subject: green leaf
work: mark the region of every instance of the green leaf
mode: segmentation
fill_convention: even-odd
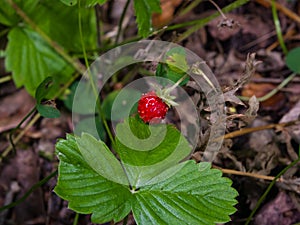
[[[136,22],[137,20],[139,34],[144,38],[148,36],[152,29],[152,13],[157,12],[161,12],[160,1],[161,0],[134,0],[134,6],[136,17]]]
[[[76,140],[73,136],[68,135],[66,140],[60,140],[56,146],[56,152],[59,158],[59,173],[57,185],[54,190],[60,197],[69,201],[69,207],[79,213],[87,214],[92,212],[92,222],[97,223],[103,223],[111,220],[118,221],[122,219],[132,210],[136,223],[141,225],[148,224],[178,224],[211,225],[218,223],[224,223],[230,220],[229,216],[237,210],[233,207],[236,203],[235,197],[239,194],[231,187],[232,182],[228,179],[222,177],[221,171],[215,169],[211,169],[210,163],[203,163],[197,164],[193,161],[188,161],[177,165],[167,169],[152,179],[149,185],[145,185],[138,188],[122,185],[112,181],[114,174],[110,174],[112,179],[106,179],[98,173],[94,167],[98,167],[96,164],[91,166],[91,159],[87,160],[81,153],[88,150],[82,151],[82,147],[91,148],[99,147],[99,142],[88,136],[76,139],[81,141],[78,148]],[[83,153],[86,157],[100,159],[99,164],[103,163],[109,167],[108,163],[112,162],[109,155],[108,162],[102,162],[101,157],[98,153],[92,153],[92,156],[86,156],[87,153]],[[103,153],[103,146],[97,149]]]
[[[36,108],[41,115],[42,116],[46,118],[57,118],[61,116],[59,115],[61,115],[59,110],[53,106],[52,105],[48,105],[38,104],[37,103]]]
[[[20,18],[18,14],[16,13],[15,9],[12,8],[8,2],[8,0],[2,0],[0,6],[0,23],[1,23],[7,26],[13,26],[17,24],[20,20]],[[14,0],[14,3],[18,5],[18,7],[22,9],[26,14],[30,14],[34,9],[39,2],[39,0],[25,0],[27,1],[21,0]]]
[[[54,190],[56,194],[60,196],[60,197],[69,201],[69,208],[79,213],[88,214],[92,213],[92,220],[96,223],[104,223],[113,220],[116,222],[121,220],[130,212],[132,197],[131,193],[127,187],[104,178],[100,175],[87,164],[81,154],[74,137],[68,134],[67,140],[60,140],[56,145],[56,152],[58,155],[60,161],[58,170],[59,172],[58,181]]]
[[[102,110],[107,120],[108,119],[114,121],[118,121],[122,119],[126,118],[131,114],[135,112],[137,112],[137,103],[141,95],[141,92],[133,89],[127,89],[129,88],[125,89],[121,90],[123,91],[117,90],[112,92],[103,100],[102,105]]]
[[[56,107],[51,101],[49,102],[43,103],[43,99],[45,99],[49,93],[53,86],[53,81],[52,77],[47,77],[38,87],[35,93],[35,97],[37,102],[36,108],[40,114],[44,117],[49,118],[56,118],[60,117],[60,113],[58,109]]]
[[[117,125],[116,130],[117,135],[116,138],[117,149],[116,150],[122,161],[127,171],[127,175],[131,186],[139,187],[154,181],[152,179],[163,171],[175,165],[180,161],[187,157],[191,152],[191,148],[186,140],[174,126],[170,125],[158,125],[150,126],[146,124],[138,118],[130,118]]]
[[[174,82],[175,83],[185,75],[185,73],[181,72],[177,72],[172,69],[167,65],[163,64],[160,63],[158,67],[160,71],[157,74],[156,72],[157,76],[158,76],[166,78]],[[178,85],[183,86],[189,81],[189,77],[187,77]]]
[[[83,157],[90,167],[96,171],[100,175],[117,183],[128,184],[128,181],[125,174],[123,169],[120,163],[111,152],[105,144],[104,142],[96,140],[94,137],[87,133],[83,133],[81,138],[76,138],[80,152]]]
[[[231,180],[221,177],[221,171],[214,169],[210,169],[210,165],[206,163],[201,163],[198,165],[193,161],[187,161],[176,174],[161,182],[153,185],[142,187],[135,194],[136,200],[132,207],[133,214],[137,224],[175,224],[212,225],[218,223],[224,223],[230,220],[228,215],[232,214],[237,210],[232,206],[237,203],[235,199],[237,192],[231,187]],[[160,175],[165,176],[164,173]]]
[[[166,54],[166,62],[172,71],[179,73],[186,73],[189,68],[188,63],[187,65],[186,54],[185,49],[182,47],[177,47],[170,49]]]
[[[40,104],[44,98],[46,98],[47,95],[53,86],[52,87],[53,83],[53,78],[51,77],[46,77],[38,87],[36,90],[35,94],[35,98],[38,104]]]
[[[300,65],[299,61],[300,55],[300,47],[296,47],[298,48],[295,48],[288,52],[287,56],[286,57],[286,63],[289,69],[296,73],[300,73]]]
[[[53,40],[62,46],[67,51],[75,53],[79,52],[81,54],[82,50],[81,41],[78,26],[78,14],[79,10],[78,7],[67,7],[59,1],[53,2],[53,0],[43,0],[38,5],[35,10],[31,17],[34,22]],[[97,47],[97,30],[95,10],[92,8],[86,8],[84,7],[80,9],[82,26],[83,37],[83,41],[87,51],[94,51]]]
[[[13,79],[17,87],[24,85],[27,91],[32,95],[34,95],[35,91],[40,83],[48,76],[52,76],[54,81],[55,88],[53,88],[52,93],[53,94],[58,91],[61,85],[65,83],[69,78],[74,70],[74,69],[67,64],[51,47],[47,45],[41,37],[35,32],[26,28],[15,27],[9,32],[8,37],[9,42],[6,49],[7,55],[6,61],[5,61],[7,70],[12,72]]]
[[[136,118],[130,117],[132,118],[126,119],[123,123],[119,123],[116,128],[117,138],[116,140],[117,146],[116,152],[117,151],[122,161],[128,164],[136,166],[145,166],[152,165],[158,163],[171,156],[176,149],[180,149],[180,154],[177,154],[178,157],[173,161],[177,163],[191,153],[191,149],[187,141],[175,127],[171,125],[159,124],[149,126],[142,121]]]
[[[166,63],[159,63],[157,67],[156,74],[156,76],[163,77],[169,79],[175,83],[184,76],[187,72],[189,68],[189,65],[187,64],[186,55],[184,48],[180,47],[176,47],[171,49],[166,53],[165,57]],[[189,80],[189,77],[185,78],[180,84],[182,86],[186,84]]]
[[[89,7],[93,6],[97,4],[103,4],[108,0],[81,0],[80,3],[81,6]],[[78,0],[60,0],[60,1],[69,6],[73,6],[77,4],[78,2]]]

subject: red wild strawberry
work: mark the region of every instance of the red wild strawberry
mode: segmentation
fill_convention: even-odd
[[[155,123],[159,123],[162,119],[164,119],[167,112],[169,108],[169,106],[159,97],[157,95],[154,91],[152,91],[142,95],[138,103],[138,113],[142,120],[147,123],[151,121]]]

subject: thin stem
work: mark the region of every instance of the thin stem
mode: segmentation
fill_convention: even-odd
[[[290,164],[286,167],[279,173],[277,175],[274,179],[269,185],[265,192],[264,193],[260,198],[257,203],[255,207],[252,211],[249,217],[248,217],[246,222],[245,225],[248,225],[251,221],[254,215],[263,202],[266,197],[276,182],[278,178],[279,178],[285,173],[292,167],[297,164],[300,160],[300,156],[299,158],[295,160]]]
[[[216,141],[220,139],[220,138],[225,139],[229,139],[240,136],[250,133],[259,131],[269,129],[281,128],[295,125],[299,123],[299,120],[294,120],[293,121],[285,122],[287,123],[270,124],[262,126],[247,128],[245,128],[226,134],[221,137],[216,139]]]
[[[18,142],[23,136],[28,129],[40,118],[40,114],[37,114],[29,123],[24,129],[15,139],[11,139],[13,138],[9,136],[9,137],[11,144],[5,149],[0,157],[0,162],[2,162],[2,159],[6,157],[9,153],[12,150],[16,151],[15,150],[14,146],[16,142]],[[79,75],[79,73],[78,73],[74,75],[76,76],[71,77],[71,79],[55,94],[54,99],[55,99],[63,93],[63,91],[67,89],[70,85]],[[25,116],[27,117],[30,113],[29,113]],[[26,120],[26,118],[21,121]],[[35,109],[34,107],[32,110]],[[15,128],[13,129],[18,129],[16,128]]]
[[[74,218],[73,225],[77,225],[78,223],[79,217],[79,213],[76,213]]]
[[[202,27],[220,15],[220,14],[221,13],[217,12],[208,17],[201,19],[191,21],[162,28],[158,30],[153,31],[148,37],[148,38],[152,36],[156,35],[165,31],[170,31],[189,26],[194,26],[184,33],[184,36],[180,37],[182,38],[175,41],[180,42],[180,40],[183,40],[188,37],[188,36]],[[221,10],[224,13],[222,14],[227,13],[249,2],[251,0],[238,0],[221,9]],[[121,43],[121,45],[123,45],[127,43],[141,40],[142,38],[137,36],[131,39],[126,40]],[[190,5],[195,4],[195,5],[199,4],[202,0],[196,0],[191,3],[192,4]],[[117,46],[115,43],[114,45],[107,47],[109,48],[104,48],[104,50],[113,48]],[[185,14],[189,10],[191,9],[187,9],[182,13]],[[195,7],[194,5],[192,6]]]
[[[166,30],[169,31],[177,29],[182,28],[189,26],[195,26],[189,29],[197,30],[205,25],[211,21],[221,15],[219,14],[221,13],[217,12],[209,16],[204,18],[190,21],[170,26],[167,27]],[[221,9],[221,10],[223,13],[227,13],[249,2],[249,0],[238,0],[236,1]]]
[[[298,74],[295,73],[293,73],[290,75],[285,79],[275,88],[271,91],[265,95],[261,97],[257,98],[257,100],[261,102],[264,101],[265,101],[273,96],[284,87]],[[247,101],[251,98],[243,96],[239,96],[240,99],[246,101]]]
[[[281,12],[291,19],[298,23],[300,23],[300,17],[299,15],[283,5],[277,2],[275,2],[275,6],[277,9],[277,10]],[[255,1],[264,6],[270,6],[272,4],[272,0],[257,0]]]
[[[130,81],[130,79],[134,78],[137,73],[140,73],[140,68],[142,67],[138,64],[135,64],[132,69],[130,69],[128,73],[122,78],[121,83],[122,84],[124,85]],[[148,70],[144,70],[149,72],[148,75],[150,76],[154,75],[152,74]],[[142,73],[141,75],[143,75]]]
[[[273,96],[284,87],[298,74],[294,73],[293,73],[284,80],[283,81],[282,83],[275,88],[270,92],[264,96],[259,98],[259,101],[264,101],[272,97]]]
[[[173,30],[184,27],[189,26],[193,26],[179,36],[175,41],[176,43],[180,42],[184,40],[192,34],[211,21],[219,16],[220,14],[221,13],[217,12],[213,14],[212,15],[205,18],[184,23],[171,26],[170,26],[165,30]],[[221,10],[223,13],[227,13],[249,2],[249,0],[238,0],[236,1],[221,9]]]
[[[63,94],[66,89],[81,75],[78,73],[75,74],[62,86],[58,92],[57,91],[53,98],[54,100],[56,99]]]
[[[82,22],[81,15],[81,7],[80,5],[81,1],[79,0],[78,3],[78,22],[80,38],[81,45],[83,53],[84,61],[85,61],[85,65],[87,69],[89,75],[92,82],[93,85],[93,80],[91,76],[88,60],[86,51],[84,42],[83,37],[82,24],[81,20]],[[96,89],[92,84],[93,91],[97,90]],[[96,92],[97,94],[97,91]]]
[[[274,22],[277,35],[279,43],[285,55],[289,52],[288,51],[286,45],[285,45],[281,29],[280,22],[278,16],[278,15],[275,4],[275,0],[272,0],[272,14]]]
[[[0,84],[3,83],[7,82],[8,81],[12,80],[12,76],[10,75],[0,78]]]
[[[32,127],[35,122],[40,118],[40,114],[37,114],[27,125],[19,134],[16,138],[13,139],[14,144],[15,143],[19,141],[24,135],[29,128]],[[2,159],[6,157],[13,148],[12,149],[12,145],[9,145],[3,152],[1,156],[0,157],[0,162],[2,162]]]
[[[195,0],[193,1],[185,8],[180,11],[179,16],[183,16],[188,13],[193,9],[200,3],[203,1],[201,0]]]
[[[213,166],[213,167],[221,170],[222,172],[222,173],[234,175],[243,176],[251,177],[259,179],[270,180],[270,181],[274,180],[275,177],[273,176],[269,176],[253,173],[246,172],[229,169],[226,169],[215,166]],[[280,179],[279,181],[281,181]]]
[[[82,24],[81,18],[80,3],[81,1],[79,0],[78,3],[78,21],[79,31],[82,49],[84,57],[85,63],[87,70],[90,82],[94,95],[96,98],[96,100],[97,110],[100,116],[105,128],[108,135],[113,146],[114,148],[115,146],[115,141],[108,125],[104,114],[102,112],[100,100],[100,98],[97,91],[93,77],[91,73],[87,57],[85,46],[83,39]]]
[[[174,84],[169,88],[168,89],[169,94],[172,90],[174,90],[178,85],[179,87],[179,85],[182,81],[188,77],[188,75],[186,74],[184,75]]]
[[[218,11],[223,18],[223,19],[227,19],[227,18],[220,8],[213,0],[209,0],[210,3],[214,5],[214,6]]]
[[[124,8],[122,13],[120,19],[118,26],[117,36],[116,37],[115,44],[118,44],[118,42],[121,32],[124,19],[128,8],[131,0],[127,0],[127,1]]]
[[[13,139],[13,135],[16,131],[16,130],[20,128],[23,123],[35,112],[36,108],[35,106],[34,108],[32,108],[30,112],[25,116],[15,128],[13,128],[9,134],[9,140],[12,147],[14,153],[16,153],[16,150],[15,145]]]
[[[99,4],[97,4],[94,8],[96,16],[96,24],[97,38],[98,36],[97,41],[98,45],[97,47],[101,46],[102,40],[102,24],[100,16],[102,14],[99,11]]]
[[[40,181],[34,184],[21,198],[16,201],[4,206],[0,208],[0,212],[11,208],[14,207],[19,204],[26,200],[30,195],[33,192],[38,188],[45,184],[46,183],[52,178],[57,175],[57,170],[56,170],[49,175]]]

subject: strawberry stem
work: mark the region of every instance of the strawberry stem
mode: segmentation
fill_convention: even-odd
[[[158,97],[160,97],[169,107],[174,106],[178,106],[178,103],[174,102],[176,101],[172,101],[177,97],[170,95],[171,91],[175,89],[185,78],[186,80],[187,74],[186,74],[180,78],[176,83],[171,86],[172,87],[162,89],[155,85],[153,85],[156,90],[155,91]]]
[[[169,88],[165,89],[168,90],[170,92],[176,88],[178,85],[179,87],[179,85],[183,80],[187,78],[187,74],[186,74],[180,78],[176,83]]]

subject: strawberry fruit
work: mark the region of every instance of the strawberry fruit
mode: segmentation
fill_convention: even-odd
[[[141,119],[146,123],[150,122],[150,121],[154,123],[158,123],[163,119],[164,119],[167,112],[169,108],[169,106],[159,97],[157,95],[154,91],[151,91],[147,93],[142,95],[138,103],[138,113]]]

